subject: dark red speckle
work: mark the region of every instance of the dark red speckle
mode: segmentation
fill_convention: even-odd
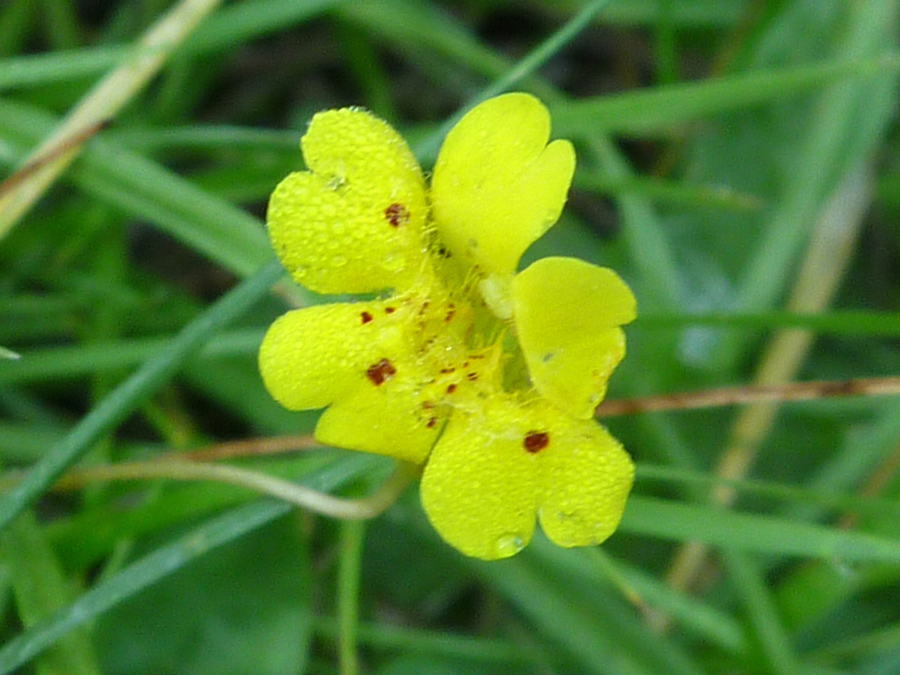
[[[468,372],[466,376],[468,380],[472,381],[476,381],[478,378],[478,373],[476,372]]]
[[[427,428],[433,428],[435,427],[437,423],[437,419],[433,417],[431,417],[426,424]]]
[[[385,218],[387,219],[391,226],[396,227],[406,224],[409,220],[410,214],[407,208],[403,205],[399,203],[392,203],[385,211]]]
[[[457,384],[452,384],[448,385],[447,390],[446,390],[448,394],[451,394],[455,392],[457,388]]]
[[[531,431],[526,434],[523,443],[525,450],[531,453],[536,453],[547,447],[549,444],[549,434],[545,432]]]
[[[373,320],[373,318],[372,314],[367,311],[363,311],[361,314],[361,319],[363,324],[366,324]]]
[[[391,306],[387,306],[384,310],[386,314],[393,314],[396,310],[396,308]]]
[[[366,372],[368,379],[378,387],[387,380],[392,378],[396,373],[396,369],[389,360],[385,358],[369,367]]]

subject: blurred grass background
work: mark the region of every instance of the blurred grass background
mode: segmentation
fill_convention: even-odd
[[[6,474],[0,509],[0,673],[378,673],[383,675],[469,673],[791,673],[883,675],[900,672],[900,399],[867,397],[639,415],[607,421],[638,462],[638,481],[620,531],[600,549],[557,550],[540,536],[515,559],[487,564],[463,558],[440,541],[425,521],[414,489],[373,523],[341,525],[225,485],[148,480],[123,483],[83,482],[64,492],[50,487],[66,469],[145,460],[227,441],[309,433],[317,415],[286,412],[270,399],[259,379],[254,355],[266,326],[292,302],[317,302],[295,287],[267,293],[278,274],[262,223],[267,196],[281,177],[302,165],[298,140],[315,110],[363,105],[397,126],[429,167],[447,123],[478,98],[503,88],[532,91],[551,107],[555,136],[575,141],[580,162],[566,213],[528,257],[560,252],[616,268],[636,290],[642,315],[628,330],[629,356],[612,380],[611,399],[732,385],[899,374],[900,135],[897,126],[898,4],[895,0],[617,0],[607,2],[464,0],[253,0],[211,1],[4,0],[0,5],[0,162],[7,177],[85,100],[105,126],[33,206],[16,219],[9,198],[22,184],[8,181],[0,198],[0,345],[22,356],[0,360],[0,461]],[[238,464],[350,496],[372,491],[390,468],[380,458],[324,449],[235,459]],[[176,12],[177,45],[141,49],[139,41],[166,12]],[[131,70],[111,94],[90,98],[105,74],[152,56],[145,86]]]

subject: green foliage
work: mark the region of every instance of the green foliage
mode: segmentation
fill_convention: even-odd
[[[899,403],[893,398],[861,397],[788,404],[751,424],[736,407],[618,417],[608,424],[638,461],[637,484],[620,530],[602,549],[558,549],[541,537],[511,561],[484,563],[463,558],[440,540],[424,519],[415,489],[366,527],[334,523],[232,486],[153,479],[118,483],[82,482],[66,493],[52,489],[57,477],[72,470],[138,461],[229,440],[308,433],[316,416],[285,412],[260,384],[255,355],[264,330],[287,306],[320,301],[281,279],[262,224],[270,189],[302,160],[296,144],[313,111],[344,105],[368,106],[400,129],[428,168],[448,126],[471,104],[500,89],[527,89],[551,108],[555,137],[570,137],[579,152],[575,186],[562,220],[533,253],[571,255],[616,268],[635,290],[641,314],[628,330],[629,354],[611,381],[610,398],[644,396],[777,379],[838,379],[897,374],[900,135],[896,118],[900,52],[896,0],[619,0],[611,2],[460,0],[236,0],[217,6],[0,243],[0,672],[32,673],[380,673],[888,673],[900,667]],[[175,2],[6,1],[0,6],[0,177],[10,175],[106,73],[144,56],[138,40]],[[231,461],[321,490],[353,496],[372,492],[386,472],[382,459],[325,449]],[[689,588],[673,580],[676,555],[690,541],[710,546]],[[746,471],[722,471],[723,456],[747,460]],[[729,488],[737,498],[727,506],[709,496]]]

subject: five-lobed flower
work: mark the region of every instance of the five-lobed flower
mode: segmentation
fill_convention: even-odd
[[[378,299],[328,304],[288,312],[271,326],[260,351],[260,369],[271,394],[289,409],[326,408],[316,428],[316,439],[326,444],[384,454],[425,466],[421,490],[424,509],[441,536],[465,554],[488,559],[508,557],[529,543],[537,515],[547,536],[564,547],[600,543],[616,529],[632,482],[633,465],[621,445],[591,418],[612,372],[626,351],[621,325],[635,318],[634,296],[614,272],[571,258],[547,257],[516,273],[521,254],[560,217],[574,169],[574,150],[568,141],[549,141],[550,117],[541,102],[528,94],[507,94],[487,101],[471,110],[447,136],[436,163],[430,190],[409,147],[389,125],[359,108],[317,113],[301,143],[308,170],[291,174],[275,189],[268,211],[269,233],[280,258],[297,282],[320,293],[383,293]]]

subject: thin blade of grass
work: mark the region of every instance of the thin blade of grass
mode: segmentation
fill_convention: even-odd
[[[597,14],[604,10],[611,0],[594,0],[585,4],[582,9],[563,26],[542,42],[490,84],[469,100],[453,115],[449,118],[425,141],[417,145],[416,150],[417,156],[429,159],[436,157],[440,144],[449,132],[468,111],[482,101],[505,92],[516,84],[530,76],[581,32]]]
[[[746,607],[750,626],[753,630],[767,660],[768,671],[774,675],[793,675],[798,672],[799,660],[794,647],[779,616],[772,596],[755,564],[745,554],[726,548],[723,552],[731,581],[736,587]]]
[[[747,313],[716,312],[691,314],[657,313],[642,313],[629,328],[653,330],[680,329],[689,326],[704,326],[737,330],[754,329],[761,331],[776,328],[802,328],[821,334],[862,337],[863,336],[900,336],[900,315],[894,313],[859,310],[833,310],[814,314],[775,311],[769,312]]]
[[[775,209],[740,281],[737,304],[742,310],[757,311],[770,307],[783,292],[798,255],[827,197],[844,172],[851,173],[866,159],[877,136],[854,140],[852,148],[847,147],[848,140],[854,137],[857,127],[885,129],[892,118],[896,103],[893,90],[875,90],[881,93],[860,110],[857,102],[865,92],[868,99],[873,92],[861,89],[861,82],[844,80],[835,83],[823,93],[814,112],[798,155],[798,170],[789,176],[783,199]],[[886,27],[894,25],[898,13],[894,0],[878,0],[848,7],[847,33],[838,51],[839,60],[858,58],[883,50]],[[739,358],[747,340],[731,335],[724,338],[717,354],[718,363],[732,365]],[[888,63],[898,64],[897,54],[883,57]]]
[[[221,0],[183,0],[159,20],[139,42],[142,49],[135,60],[118,68],[102,80],[66,117],[59,126],[31,155],[28,162],[50,156],[57,146],[65,146],[68,138],[107,121],[118,113],[161,67],[176,46],[184,40],[207,14],[214,10]],[[78,154],[80,144],[53,157],[13,190],[0,197],[0,239],[4,236]]]
[[[0,649],[0,675],[11,672],[20,667],[68,632],[104,613],[109,609],[210,551],[260,527],[289,512],[292,507],[285,503],[265,500],[255,502],[234,509],[210,520],[132,563],[120,572],[82,594],[78,599],[49,618],[16,637]],[[309,478],[308,485],[315,490],[330,491],[362,474],[370,465],[367,456],[349,455]]]
[[[666,673],[685,675],[696,673],[697,669],[679,648],[670,643],[663,645],[636,618],[633,610],[611,592],[601,593],[594,587],[582,597],[571,593],[573,587],[553,577],[565,575],[564,571],[530,555],[526,555],[503,561],[487,562],[471,561],[478,574],[529,618],[552,642],[575,656],[583,673],[642,675],[661,672],[663,665]]]
[[[12,89],[47,85],[97,74],[132,58],[135,53],[134,47],[110,46],[103,46],[65,51],[13,57],[0,60],[0,91]]]
[[[245,276],[273,258],[273,252],[260,222],[242,210],[196,187],[190,182],[152,161],[109,142],[97,143],[95,139],[71,174],[77,184],[102,199],[152,222],[168,233],[241,276]],[[50,130],[55,123],[53,117],[41,109],[8,101],[0,101],[0,132],[25,145]]]
[[[875,58],[831,61],[820,65],[802,66],[767,72],[757,72],[620,94],[569,101],[562,105],[551,105],[554,128],[562,134],[580,136],[588,132],[625,133],[640,135],[667,130],[699,119],[731,110],[742,109],[801,94],[844,80],[860,79],[896,72],[900,67],[900,54],[893,53]]]
[[[45,490],[73,463],[86,453],[95,442],[135,410],[138,405],[167,381],[188,357],[192,354],[219,329],[244,312],[268,292],[270,288],[284,273],[280,265],[274,261],[232,290],[191,323],[162,351],[116,388],[75,426],[60,444],[49,450],[46,455],[15,488],[0,496],[0,530],[4,527]]]
[[[9,385],[40,381],[69,379],[135,366],[150,358],[171,342],[172,337],[150,337],[45,349],[37,352],[28,352],[15,363],[0,362],[0,384]],[[206,358],[256,354],[265,332],[265,329],[237,329],[219,334],[211,338],[198,352],[197,357]]]
[[[73,590],[43,531],[31,511],[21,515],[0,538],[3,545],[2,558],[8,567],[12,586],[16,598],[17,614],[27,626],[34,626],[72,600]],[[44,656],[42,665],[46,672],[64,672],[71,675],[99,675],[100,671],[91,643],[89,634],[85,629],[71,633],[57,643],[54,648]]]
[[[227,5],[209,17],[179,49],[178,54],[202,55],[235,48],[239,45],[252,39],[289,28],[321,13],[332,6],[340,4],[342,0],[246,0]]]
[[[900,563],[900,540],[861,532],[840,530],[781,517],[732,512],[708,506],[679,503],[633,494],[629,501],[621,526],[623,532],[677,541],[699,541],[736,550],[751,551],[766,555],[816,558],[833,562],[862,563],[885,562]]]

